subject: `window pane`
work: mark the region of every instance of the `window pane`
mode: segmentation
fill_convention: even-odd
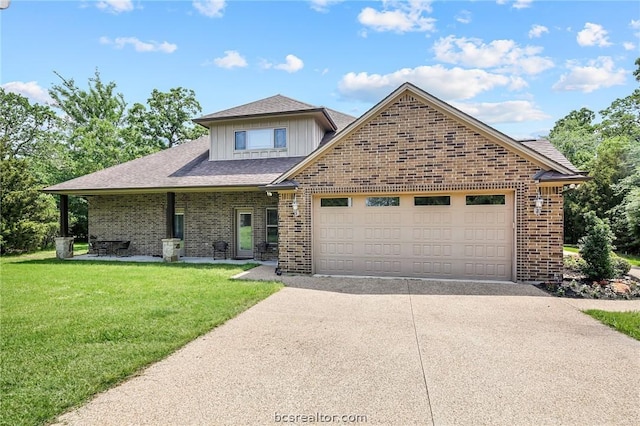
[[[248,133],[247,149],[263,149],[272,148],[272,137],[273,133],[272,129],[259,129],[257,130],[250,130]]]
[[[366,197],[366,206],[400,206],[399,197]]]
[[[268,227],[269,226],[277,226],[278,224],[278,220],[277,209],[273,208],[274,209],[270,208],[266,210],[267,214],[267,218],[266,218]]]
[[[466,197],[466,205],[503,205],[507,202],[505,200],[505,195],[470,195]]]
[[[235,149],[238,150],[245,150],[246,148],[246,132],[244,131],[239,131],[235,132]]]
[[[174,219],[174,233],[175,233],[174,237],[178,239],[183,240],[184,238],[184,214],[175,214]]]
[[[343,197],[339,198],[322,198],[321,201],[321,207],[349,207],[350,205],[350,199],[347,197]]]
[[[450,205],[450,196],[419,196],[414,198],[414,206],[427,206],[446,205]]]
[[[282,128],[283,129],[275,129],[274,132],[274,147],[277,148],[285,148],[286,146],[286,129]]]
[[[278,229],[279,228],[271,226],[267,227],[267,243],[278,243]]]

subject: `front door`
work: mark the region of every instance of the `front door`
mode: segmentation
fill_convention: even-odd
[[[242,258],[253,258],[253,234],[252,215],[252,211],[239,209],[237,212],[237,224],[236,237],[237,257]]]

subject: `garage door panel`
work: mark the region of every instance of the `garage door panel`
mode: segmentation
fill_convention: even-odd
[[[505,204],[495,205],[466,205],[464,193],[450,195],[450,205],[414,205],[412,195],[400,195],[400,206],[384,206],[366,207],[365,196],[352,195],[351,207],[321,208],[319,201],[314,203],[314,216],[323,218],[319,223],[314,220],[314,268],[317,273],[356,275],[380,275],[420,277],[507,280],[511,280],[513,251],[513,194],[507,194]],[[328,242],[342,244],[327,247]],[[333,210],[325,216],[325,210]]]

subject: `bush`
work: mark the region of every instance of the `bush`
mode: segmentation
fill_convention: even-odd
[[[611,258],[614,271],[614,277],[619,278],[625,276],[630,271],[631,267],[631,263],[625,259],[614,254],[612,254]]]
[[[580,253],[586,264],[583,271],[589,279],[598,280],[614,278],[614,271],[611,253],[613,248],[612,244],[614,236],[608,224],[604,221],[596,216],[595,212],[587,212],[584,216],[586,224],[586,235],[580,239],[579,243]]]
[[[564,264],[564,268],[576,272],[581,272],[585,269],[586,264],[583,259],[579,256],[575,255],[567,255],[563,257]]]

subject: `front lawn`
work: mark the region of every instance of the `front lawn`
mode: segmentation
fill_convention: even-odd
[[[597,310],[587,310],[583,312],[589,315],[607,325],[637,340],[640,340],[640,311],[612,312]]]
[[[165,357],[188,342],[235,316],[282,287],[277,283],[234,281],[228,278],[252,266],[224,265],[59,261],[50,258],[56,253],[48,252],[0,259],[2,278],[1,282],[0,389],[0,425],[25,425],[44,424],[71,407],[78,406],[93,395],[114,385],[148,365]]]

